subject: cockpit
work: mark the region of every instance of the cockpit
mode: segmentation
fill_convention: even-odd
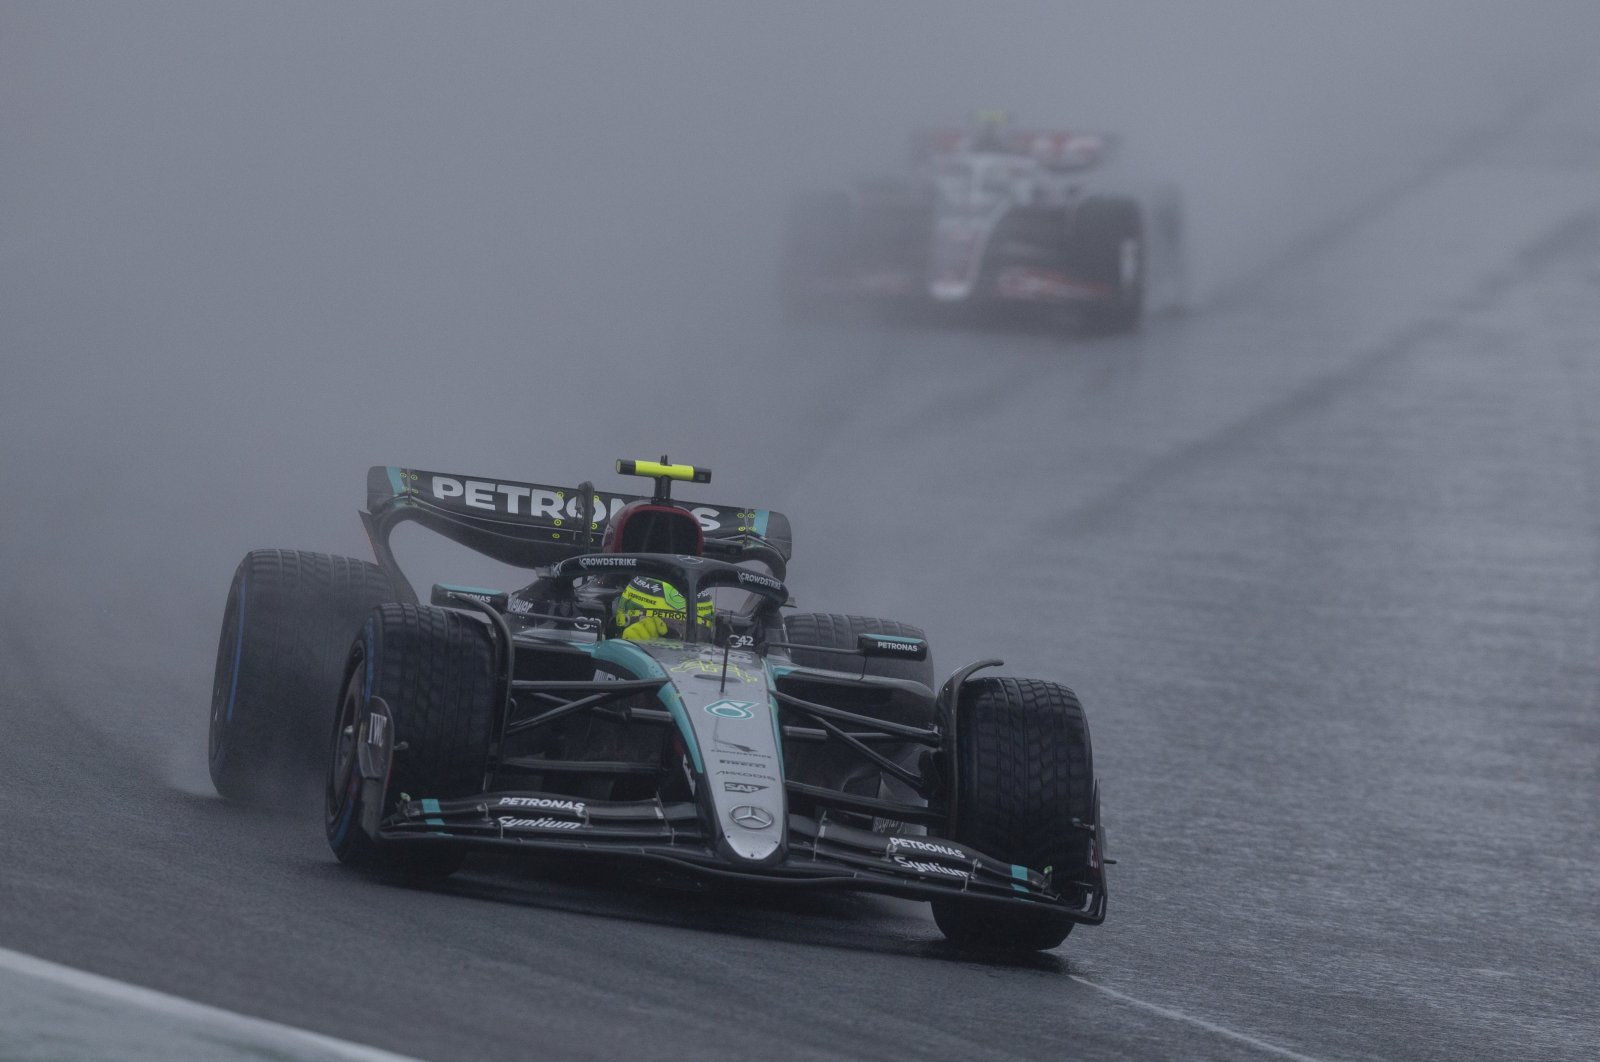
[[[1042,176],[1040,164],[1032,158],[1008,154],[978,153],[944,158],[933,163],[931,178],[941,209],[967,213],[985,213],[1002,204],[1029,204],[1039,195]]]

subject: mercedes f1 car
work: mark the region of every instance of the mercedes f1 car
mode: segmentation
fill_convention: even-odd
[[[788,519],[767,509],[681,503],[670,496],[674,481],[709,482],[710,470],[661,462],[618,462],[618,471],[655,479],[648,497],[379,466],[370,470],[364,521],[377,563],[301,551],[253,550],[236,569],[223,617],[210,718],[209,765],[218,792],[236,800],[272,799],[286,779],[324,765],[326,838],[341,862],[368,871],[422,879],[452,874],[473,847],[644,860],[693,875],[798,887],[864,890],[931,901],[938,927],[959,946],[1027,950],[1057,947],[1076,923],[1099,924],[1106,914],[1104,836],[1087,724],[1077,696],[1061,684],[980,674],[1001,661],[973,662],[937,684],[923,631],[891,620],[795,611],[785,579],[793,545]],[[530,575],[529,584],[510,590],[436,584],[422,604],[394,558],[390,535],[412,522]],[[630,586],[668,609],[647,626],[618,627]]]
[[[1120,141],[1101,133],[1012,130],[993,117],[976,128],[923,130],[913,138],[913,169],[909,178],[864,181],[842,189],[807,192],[796,199],[789,216],[781,272],[782,296],[791,319],[807,319],[851,301],[1044,310],[1068,308],[1091,330],[1114,332],[1135,328],[1149,302],[1177,308],[1185,299],[1182,210],[1177,192],[1170,185],[1141,190],[1115,163]]]

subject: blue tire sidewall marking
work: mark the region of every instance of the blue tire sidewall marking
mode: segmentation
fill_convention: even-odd
[[[350,797],[347,787],[338,818],[335,823],[332,835],[332,843],[335,848],[343,845],[348,834],[350,824],[353,818],[353,808],[354,802]]]
[[[237,695],[244,630],[245,611],[248,576],[246,575],[240,579],[236,619],[236,639],[233,657],[228,700],[223,722],[213,757],[213,765],[219,770],[224,766],[227,755],[227,731],[233,717]]]
[[[228,704],[225,720],[231,722],[234,712],[242,654],[242,645],[245,628],[245,614],[248,577],[240,581],[238,606],[236,615],[237,631]]]
[[[351,795],[347,786],[343,798],[339,816],[335,823],[332,838],[332,843],[335,847],[342,846],[346,840],[353,817],[354,806],[355,802]]]
[[[332,829],[331,842],[336,847],[343,845],[349,832],[358,798],[359,772],[356,766],[356,750],[352,748],[351,776],[345,787],[339,816]],[[370,700],[374,676],[372,664],[373,656],[372,647],[375,635],[374,623],[369,617],[363,628],[363,679],[364,702]]]

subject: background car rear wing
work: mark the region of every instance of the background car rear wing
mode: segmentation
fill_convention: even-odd
[[[1030,156],[1049,169],[1072,170],[1088,168],[1102,162],[1115,145],[1115,137],[1106,133],[1061,130],[977,129],[967,127],[922,129],[915,132],[912,139],[913,163],[921,164],[936,156],[987,150]]]
[[[375,465],[367,473],[367,509],[361,515],[379,563],[391,571],[399,571],[388,545],[392,530],[402,522],[416,522],[468,548],[508,565],[533,568],[598,550],[608,521],[624,505],[650,497],[592,489],[589,524],[583,523],[583,489]],[[680,504],[700,521],[705,537],[706,555],[732,561],[774,550],[785,563],[792,554],[790,522],[783,514],[764,509],[727,507],[681,500]]]

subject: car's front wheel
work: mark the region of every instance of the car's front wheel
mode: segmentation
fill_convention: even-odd
[[[368,789],[361,771],[361,748],[376,726],[391,726],[392,760],[377,819],[391,812],[402,800],[455,799],[481,792],[496,721],[500,682],[494,645],[486,625],[462,613],[436,607],[390,604],[374,609],[350,650],[338,717],[333,729],[325,805],[328,843],[341,862],[363,870],[415,877],[444,877],[459,868],[463,856],[458,847],[443,840],[377,841],[363,827]],[[386,716],[386,722],[374,724],[374,716]]]
[[[987,678],[969,681],[962,689],[956,717],[956,788],[950,836],[989,855],[1045,874],[1070,902],[1091,867],[1093,837],[1087,828],[1095,819],[1093,766],[1087,722],[1077,696],[1065,686],[1036,680]],[[1046,907],[1001,906],[941,899],[933,904],[935,920],[946,937],[962,948],[1004,950],[1047,950],[1061,945],[1074,923]]]

